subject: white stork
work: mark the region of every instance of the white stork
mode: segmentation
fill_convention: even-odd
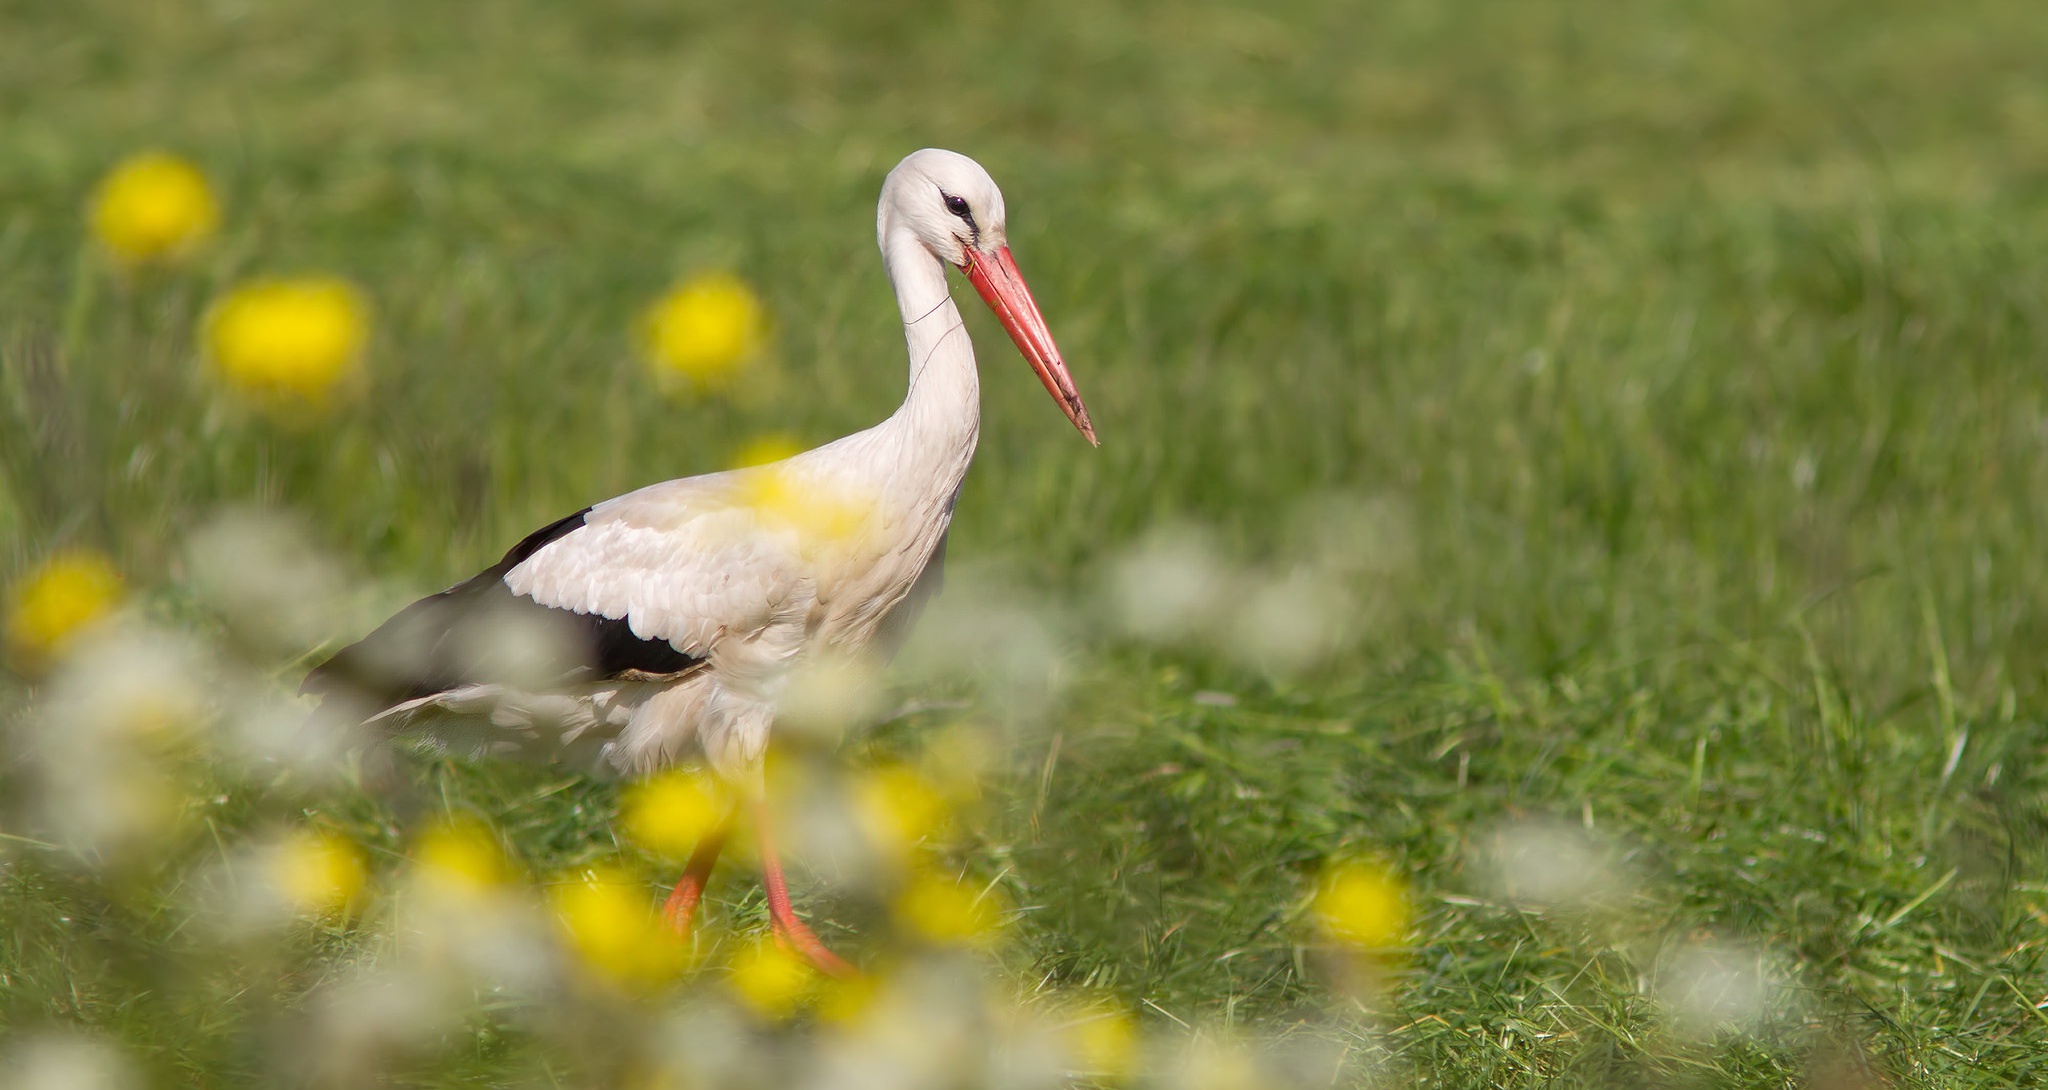
[[[376,728],[484,751],[537,747],[559,756],[579,751],[628,776],[700,758],[752,805],[773,927],[788,944],[825,972],[851,971],[794,915],[763,805],[762,759],[791,668],[820,655],[889,650],[939,580],[949,522],[979,434],[979,384],[972,346],[948,290],[945,265],[958,267],[990,307],[1072,423],[1094,444],[1097,440],[1083,402],[1008,248],[1003,196],[983,167],[955,152],[927,148],[909,155],[887,176],[878,207],[878,240],[901,311],[910,363],[908,396],[894,414],[874,427],[772,465],[666,481],[588,507],[530,534],[488,570],[407,608],[309,673],[302,689],[326,697],[322,708]],[[723,826],[699,845],[664,909],[671,924],[686,932],[726,833]],[[761,501],[764,492],[814,498],[831,506],[830,519],[802,518]]]

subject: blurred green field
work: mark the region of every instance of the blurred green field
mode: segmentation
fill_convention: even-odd
[[[956,623],[994,595],[1042,614],[1065,682],[1048,710],[1022,715],[1001,685],[905,680],[904,700],[968,700],[855,738],[845,760],[912,751],[949,721],[1013,725],[957,857],[1020,909],[1001,963],[1013,980],[1114,993],[1149,1025],[1316,1026],[1405,1086],[2030,1086],[2048,1078],[2048,85],[2048,18],[2021,0],[1596,5],[1518,2],[914,6],[300,3],[0,0],[0,583],[64,543],[107,549],[158,616],[205,630],[180,550],[224,504],[287,508],[363,582],[360,617],[473,572],[531,527],[631,486],[722,467],[751,436],[782,431],[807,446],[874,423],[903,396],[901,340],[871,231],[881,175],[920,145],[968,152],[1005,187],[1014,247],[1099,424],[1101,450],[1077,440],[985,314],[969,314],[985,376],[982,445],[952,532]],[[0,1026],[90,1025],[123,1044],[160,1086],[262,1084],[261,1023],[363,953],[344,929],[312,936],[273,974],[192,969],[199,956],[160,881],[118,887],[20,844],[0,853]],[[316,427],[284,427],[223,408],[198,362],[195,327],[208,300],[246,276],[309,271],[352,277],[375,306],[370,394]],[[1193,644],[1121,635],[1105,589],[1139,542],[1199,528],[1236,569],[1348,579],[1342,650],[1306,668],[1262,664],[1242,616]],[[628,336],[636,314],[680,274],[729,267],[761,288],[776,324],[767,372],[751,395],[692,406],[654,395]],[[149,146],[191,156],[222,190],[223,233],[188,266],[124,278],[91,248],[82,208],[101,174]],[[1335,999],[1305,948],[1304,902],[1327,860],[1377,856],[1412,883],[1416,944],[1371,1014]],[[616,788],[541,770],[424,762],[409,772],[425,795],[493,815],[536,874],[608,854]],[[1547,831],[1612,852],[1613,901],[1592,914],[1511,901],[1485,862],[1504,831]],[[210,837],[303,810],[396,853],[414,816],[359,792],[238,784],[204,819]],[[580,1085],[567,1061],[486,1020],[477,1037],[391,1077],[396,1085]],[[1760,966],[1757,1009],[1688,1031],[1661,981],[1700,949]],[[823,891],[800,898],[829,940],[859,957],[865,930]],[[715,912],[758,922],[759,892],[733,873],[714,886]],[[35,685],[8,676],[0,701],[17,724]],[[1363,514],[1332,533],[1307,514],[1334,505]],[[264,662],[291,687],[311,649]]]

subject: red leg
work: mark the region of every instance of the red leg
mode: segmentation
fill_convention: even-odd
[[[822,973],[837,977],[851,977],[858,974],[853,966],[829,950],[794,913],[770,830],[766,804],[756,800],[755,815],[763,879],[773,925],[779,940],[805,958]]]
[[[686,937],[690,934],[692,920],[730,829],[732,815],[728,815],[695,848],[683,874],[664,905],[663,916],[669,927],[677,933]]]

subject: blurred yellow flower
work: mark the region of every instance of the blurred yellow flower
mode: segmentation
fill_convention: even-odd
[[[630,989],[650,990],[672,981],[689,966],[689,948],[657,917],[646,887],[615,867],[595,868],[554,886],[549,895],[563,936],[582,963],[601,978]]]
[[[1333,865],[1322,878],[1313,902],[1313,913],[1323,933],[1343,944],[1370,950],[1394,949],[1406,945],[1409,923],[1409,907],[1404,883],[1386,867],[1366,859]]]
[[[730,986],[745,1006],[764,1019],[781,1020],[790,1016],[808,995],[814,983],[814,970],[802,958],[771,939],[763,938],[741,949],[732,962],[729,980]]]
[[[361,293],[349,282],[332,276],[252,281],[236,288],[210,308],[203,323],[204,346],[220,378],[231,388],[264,406],[322,407],[337,395],[351,392],[361,376],[361,358],[368,334],[368,306]]]
[[[859,529],[869,507],[845,495],[830,491],[779,464],[754,469],[746,476],[744,501],[768,522],[794,529],[802,541],[813,546],[850,537]]]
[[[220,216],[218,204],[204,175],[189,161],[160,151],[137,154],[118,164],[100,183],[92,202],[90,221],[93,232],[103,246],[123,262],[131,265],[184,255],[217,230]]]
[[[25,665],[38,666],[61,652],[76,636],[107,616],[119,602],[123,591],[120,578],[108,557],[91,550],[71,550],[54,554],[18,584],[7,618],[6,641],[11,654]]]
[[[802,453],[803,449],[793,437],[783,433],[766,433],[755,437],[744,444],[736,451],[732,459],[732,468],[753,468],[785,460]]]
[[[1001,929],[1001,916],[993,897],[980,895],[958,883],[936,874],[925,874],[913,879],[894,905],[896,920],[909,932],[929,942],[951,945],[982,945],[992,940]]]
[[[872,508],[872,498],[820,481],[800,467],[786,462],[804,451],[790,436],[771,432],[750,440],[735,453],[731,467],[742,472],[739,478],[739,498],[767,522],[795,529],[807,546],[848,537],[857,532]]]
[[[649,851],[675,860],[685,859],[725,819],[733,804],[720,784],[703,771],[675,769],[656,775],[628,789],[622,808],[622,824],[629,839]]]
[[[759,353],[766,340],[766,312],[759,298],[745,282],[727,273],[709,273],[677,285],[643,313],[640,330],[641,345],[662,384],[700,393],[724,391]]]
[[[309,915],[328,915],[346,912],[362,893],[367,881],[367,870],[361,849],[346,836],[330,831],[302,829],[291,834],[278,847],[270,862],[270,879],[285,901],[297,912]]]
[[[868,970],[851,976],[821,979],[814,1009],[818,1018],[828,1023],[843,1025],[851,1024],[864,1017],[876,1006],[885,978],[871,966]]]
[[[434,825],[420,836],[412,853],[417,880],[429,895],[466,899],[488,896],[511,883],[513,871],[497,839],[482,822],[467,818],[453,818]]]
[[[851,785],[855,822],[876,854],[899,866],[907,863],[917,846],[940,829],[950,815],[944,795],[932,782],[915,769],[899,764],[886,764],[862,772]]]
[[[1075,1067],[1081,1074],[1121,1081],[1135,1072],[1138,1058],[1139,1034],[1136,1020],[1125,1010],[1108,1010],[1076,1020],[1065,1027],[1061,1035]]]

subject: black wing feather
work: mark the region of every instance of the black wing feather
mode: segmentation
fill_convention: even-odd
[[[347,646],[307,674],[300,692],[327,695],[344,690],[385,708],[485,679],[472,651],[486,626],[526,624],[546,630],[561,653],[548,665],[559,682],[613,678],[632,672],[657,675],[679,673],[699,662],[665,640],[640,638],[626,621],[545,606],[524,595],[515,595],[503,581],[506,574],[552,542],[584,526],[588,507],[527,535],[491,567],[445,591],[410,604],[357,643]]]

